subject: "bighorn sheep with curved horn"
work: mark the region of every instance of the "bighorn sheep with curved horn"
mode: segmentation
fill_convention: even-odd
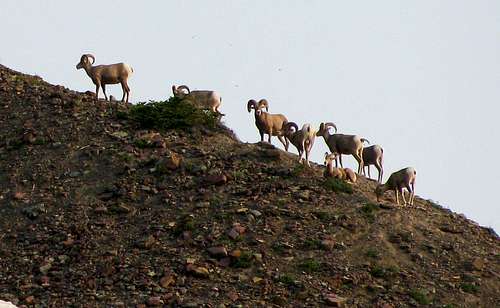
[[[358,174],[361,174],[363,167],[363,142],[369,143],[369,141],[356,135],[351,135],[337,134],[337,128],[335,124],[330,122],[325,123],[321,123],[318,131],[316,135],[324,138],[325,142],[333,154],[338,154],[340,162],[341,167],[343,167],[342,162],[342,154],[351,155],[356,159],[359,165],[358,170]],[[335,130],[335,134],[330,134],[328,130],[332,126]],[[335,157],[336,166],[338,166],[336,158]]]
[[[127,81],[133,72],[132,67],[124,63],[119,63],[108,65],[102,65],[92,66],[95,62],[95,57],[91,54],[85,54],[81,56],[80,62],[76,66],[77,70],[83,68],[96,86],[96,91],[95,98],[98,99],[99,88],[102,87],[105,99],[108,100],[106,93],[106,84],[121,84],[123,92],[122,103],[126,97],[126,101],[128,104],[130,90]],[[92,63],[88,60],[92,58]]]
[[[283,138],[284,132],[283,133],[284,126],[288,121],[284,115],[280,114],[270,114],[260,109],[266,108],[266,111],[268,111],[269,105],[266,99],[261,99],[258,103],[252,99],[247,102],[247,109],[249,113],[254,108],[255,123],[259,131],[261,138],[261,142],[265,141],[264,140],[264,134],[268,134],[268,142],[271,143],[271,136],[277,136],[279,140],[284,146],[286,151],[288,151],[289,143],[288,139]]]
[[[297,149],[299,154],[299,163],[302,163],[303,159],[303,155],[305,151],[305,159],[307,166],[310,166],[309,159],[310,152],[314,143],[316,135],[316,131],[312,127],[310,124],[304,124],[301,130],[298,130],[298,125],[294,122],[289,122],[284,125],[284,132],[285,138],[289,140]]]
[[[408,167],[400,170],[391,174],[385,184],[380,184],[376,187],[375,192],[378,201],[383,195],[387,190],[394,190],[396,197],[396,201],[399,206],[399,200],[398,193],[401,193],[405,205],[413,205],[415,192],[416,171],[413,167]],[[406,188],[410,194],[408,204],[405,198],[403,189]]]
[[[173,84],[172,89],[173,95],[176,97],[190,99],[196,104],[204,108],[207,108],[218,114],[223,115],[218,109],[222,103],[222,99],[218,93],[214,91],[208,90],[197,90],[191,91],[187,85],[181,85],[177,87]]]
[[[371,178],[370,171],[370,165],[374,165],[379,172],[377,182],[381,183],[383,176],[383,148],[378,145],[371,145],[373,146],[363,148],[363,157],[364,167],[367,167],[368,171],[368,177]],[[365,168],[363,168],[363,173],[365,176]]]

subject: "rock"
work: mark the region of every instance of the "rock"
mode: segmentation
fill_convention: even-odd
[[[484,259],[477,257],[473,259],[473,260],[465,262],[465,269],[469,271],[480,271],[484,270],[486,264]]]
[[[0,307],[3,308],[16,308],[16,307],[13,303],[0,300]]]
[[[226,183],[227,182],[227,178],[226,175],[222,174],[215,174],[213,175],[207,175],[204,180],[205,183],[209,185],[221,185]]]
[[[238,258],[242,255],[240,254],[242,254],[240,249],[236,249],[232,251],[231,250],[230,256],[237,259]]]
[[[69,175],[71,178],[75,178],[81,175],[81,172],[77,171],[73,171],[69,173]]]
[[[161,287],[166,288],[167,288],[175,283],[175,279],[173,275],[169,274],[167,274],[160,279],[160,283]]]
[[[218,246],[214,247],[211,247],[207,249],[208,253],[214,257],[218,257],[218,258],[222,257],[226,257],[228,254],[226,248],[222,246]]]
[[[208,278],[209,276],[209,270],[204,267],[200,267],[196,266],[193,264],[187,264],[186,269],[187,272],[192,275],[196,277],[203,278]]]
[[[329,239],[325,239],[320,242],[321,247],[325,250],[333,250],[335,246],[335,241]]]
[[[144,237],[142,238],[137,241],[136,242],[136,246],[139,248],[145,249],[149,249],[154,245],[156,241],[153,235],[148,235],[150,236]]]
[[[325,301],[327,305],[334,307],[345,307],[346,300],[347,299],[336,295],[332,293],[329,293],[325,295]]]
[[[157,306],[161,306],[163,303],[163,302],[160,297],[154,296],[155,297],[150,297],[147,302],[148,306],[157,307]]]
[[[24,301],[25,301],[26,304],[30,305],[34,303],[35,301],[35,297],[31,295],[31,296],[26,297]]]
[[[260,217],[262,215],[261,212],[260,212],[257,210],[250,210],[250,213],[255,217]]]

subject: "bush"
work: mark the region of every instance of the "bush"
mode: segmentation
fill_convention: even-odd
[[[469,283],[461,283],[461,285],[460,286],[463,291],[469,293],[474,294],[478,292],[479,292],[479,287],[477,285]]]
[[[426,305],[430,304],[430,301],[426,295],[426,294],[419,290],[411,290],[409,295],[412,298],[420,304],[422,305]]]
[[[195,126],[202,126],[210,128],[216,128],[218,121],[218,117],[213,111],[200,109],[195,106],[188,100],[184,100],[174,97],[164,101],[151,101],[148,103],[141,103],[132,106],[128,114],[128,118],[138,123],[143,129],[156,129],[160,130],[177,129],[183,129]]]
[[[305,272],[310,273],[317,272],[321,270],[321,263],[313,259],[306,259],[298,265],[299,269],[303,270]]]
[[[342,192],[350,194],[354,193],[353,192],[352,186],[346,182],[342,180],[335,178],[329,177],[331,178],[327,178],[323,185],[328,189],[333,191],[336,193]]]

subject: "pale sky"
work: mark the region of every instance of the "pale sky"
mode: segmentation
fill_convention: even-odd
[[[21,72],[39,75],[49,82],[80,91],[95,90],[94,86],[83,70],[76,71],[75,66],[84,52],[96,55],[96,64],[128,62],[136,72],[129,81],[132,102],[164,99],[171,94],[171,84],[187,84],[193,89],[214,89],[223,97],[222,112],[226,113],[225,122],[244,142],[256,142],[259,138],[252,114],[246,112],[246,102],[250,99],[268,98],[271,113],[281,113],[300,125],[310,123],[316,126],[325,121],[336,122],[340,133],[357,134],[383,147],[385,152],[385,181],[392,172],[407,166],[416,167],[418,175],[415,192],[423,198],[431,199],[486,226],[500,230],[500,214],[496,191],[500,185],[496,160],[500,153],[498,119],[500,112],[500,0],[341,1],[237,0],[215,1],[41,1],[1,0],[0,5],[0,26],[1,32],[0,63]],[[322,139],[317,139],[313,151],[313,160],[321,163],[327,147]],[[121,98],[121,87],[108,85],[108,93]],[[344,166],[357,169],[353,158],[344,160]]]

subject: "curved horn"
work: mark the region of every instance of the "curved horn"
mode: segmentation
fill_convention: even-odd
[[[172,91],[175,96],[177,88],[175,85],[172,85]]]
[[[189,94],[191,92],[188,86],[184,85],[181,85],[177,87],[177,91],[178,89],[179,91],[183,89],[185,89],[188,93]]]
[[[335,124],[331,122],[327,122],[325,123],[324,124],[324,128],[327,129],[329,128],[327,127],[333,127],[335,129],[335,133],[337,132],[337,128]]]
[[[94,64],[95,62],[95,57],[91,54],[85,54],[85,56],[92,59],[93,60],[91,64]]]
[[[295,127],[295,131],[293,132],[297,132],[298,130],[298,125],[294,122],[287,122],[284,127],[285,132],[289,132],[293,126],[294,129]]]
[[[362,141],[360,142],[365,142],[369,144],[370,144],[369,140],[368,140],[364,138],[359,139]]]
[[[247,104],[247,108],[248,112],[251,112],[251,109],[253,109],[257,110],[257,102],[255,100],[251,99],[252,100],[249,100]]]
[[[267,112],[270,110],[268,110],[269,108],[269,104],[267,100],[265,99],[261,99],[258,104],[258,109],[260,109],[264,107],[265,107]]]

